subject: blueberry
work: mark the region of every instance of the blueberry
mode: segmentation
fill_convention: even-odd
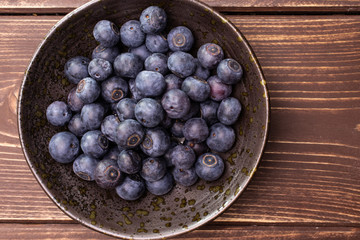
[[[174,165],[172,161],[171,155],[173,150],[174,150],[174,149],[178,144],[177,142],[173,141],[171,141],[169,150],[163,155],[165,156],[163,156],[166,163],[166,166],[169,167],[173,167]]]
[[[151,52],[147,49],[147,48],[145,44],[144,44],[140,46],[135,48],[129,48],[129,52],[137,56],[144,62],[148,56],[149,56],[153,53]]]
[[[173,188],[174,182],[172,175],[173,174],[167,173],[164,177],[157,181],[153,182],[146,181],[145,183],[148,191],[153,194],[159,196],[167,194]]]
[[[182,121],[176,120],[173,125],[172,124],[171,131],[172,135],[178,138],[182,138],[184,137],[183,132],[183,128],[185,124],[186,123]]]
[[[103,119],[101,126],[101,131],[105,136],[107,139],[113,142],[115,142],[116,135],[116,131],[120,122],[119,118],[117,116],[113,115],[109,115]]]
[[[101,87],[101,95],[104,100],[109,103],[114,103],[119,101],[125,97],[127,96],[129,89],[128,84],[125,80],[120,77],[114,76],[102,82]]]
[[[217,74],[224,84],[234,84],[238,83],[241,79],[243,72],[241,65],[235,60],[230,58],[231,59],[225,59],[220,62],[217,68]]]
[[[195,72],[196,68],[196,64],[192,55],[181,51],[177,51],[170,55],[168,59],[168,67],[171,72],[177,76],[181,78],[185,78],[191,75]]]
[[[194,60],[196,64],[196,69],[193,75],[205,80],[207,80],[210,76],[210,70],[206,68],[203,67],[200,63],[198,59],[197,58],[195,59]]]
[[[218,76],[212,76],[207,80],[211,90],[210,97],[212,100],[216,101],[220,101],[230,96],[232,92],[232,86],[230,85],[224,84]]]
[[[135,79],[130,79],[128,83],[129,83],[129,87],[131,94],[131,98],[137,101],[138,101],[145,97],[136,87],[135,83]]]
[[[161,34],[147,34],[145,43],[148,50],[153,53],[164,53],[168,52],[169,48],[167,40],[165,36]]]
[[[172,174],[174,178],[175,182],[176,182],[181,185],[187,187],[194,185],[197,182],[198,178],[194,167],[191,168],[186,170],[175,168],[173,169]]]
[[[181,86],[183,82],[183,79],[180,78],[173,74],[169,74],[165,76],[166,87],[166,91],[168,91],[172,89],[181,89]]]
[[[92,59],[98,58],[106,60],[113,64],[113,63],[115,59],[120,53],[119,49],[117,46],[111,47],[105,47],[101,45],[99,45],[93,50],[92,55]]]
[[[120,120],[120,121],[124,121],[126,119],[135,119],[135,112],[136,100],[128,98],[124,98],[117,103],[116,108],[116,112]]]
[[[70,107],[65,103],[61,101],[55,101],[48,106],[46,110],[46,115],[48,122],[54,126],[63,126],[69,122],[72,117],[72,113]]]
[[[195,166],[196,174],[202,179],[206,181],[214,181],[220,178],[225,168],[223,160],[219,155],[212,153],[204,153],[203,155],[199,156],[196,162]]]
[[[140,172],[141,177],[145,179],[146,181],[151,182],[157,181],[161,179],[166,173],[167,169],[166,168],[166,164],[164,160],[159,158],[149,157],[151,158],[147,158],[142,161],[142,168]]]
[[[84,135],[87,130],[86,126],[85,125],[82,121],[81,119],[81,115],[79,113],[75,115],[74,115],[70,121],[68,125],[68,130],[78,137],[80,137]]]
[[[190,101],[186,93],[178,89],[172,89],[164,94],[162,98],[161,103],[163,108],[167,113],[170,118],[177,119],[184,117],[189,111],[190,109]]]
[[[185,170],[191,168],[195,162],[196,158],[195,152],[194,152],[192,148],[179,144],[171,150],[170,157],[171,161],[176,168],[183,169]]]
[[[143,70],[143,63],[141,59],[136,55],[132,53],[123,53],[119,55],[118,55],[114,61],[114,70],[116,74],[117,75],[121,77],[134,78],[138,75],[139,72]]]
[[[205,68],[211,69],[215,68],[224,57],[224,54],[222,48],[218,45],[214,43],[206,43],[199,48],[197,53],[197,57],[201,65]]]
[[[99,96],[101,91],[99,83],[97,81],[90,77],[88,77],[83,79],[78,83],[77,87],[76,92],[77,97],[81,99],[84,103],[93,103]]]
[[[81,148],[82,150],[85,154],[94,158],[100,158],[105,155],[109,148],[109,142],[108,140],[102,132],[98,130],[92,130],[94,131],[89,131],[85,133],[81,139]]]
[[[200,156],[202,154],[206,152],[208,152],[209,149],[205,142],[196,143],[192,141],[185,140],[184,145],[191,147],[194,151],[196,155],[196,156]]]
[[[112,189],[114,188],[122,182],[125,176],[125,174],[120,171],[118,166],[116,160],[109,159],[106,159],[99,161],[95,169],[94,176],[96,182],[99,187],[106,189]]]
[[[130,47],[138,47],[144,43],[145,39],[145,33],[141,31],[140,26],[140,22],[136,20],[130,20],[122,25],[120,29],[120,33],[121,41],[125,46]]]
[[[151,6],[142,11],[140,18],[141,28],[142,32],[149,34],[153,34],[162,32],[165,28],[167,23],[167,16],[164,10],[156,6]]]
[[[209,137],[207,138],[206,142],[208,146],[212,151],[219,152],[225,152],[229,151],[234,144],[235,142],[235,134],[234,129],[230,127],[222,124],[223,123],[215,123],[215,124],[211,126],[210,131]]]
[[[200,104],[197,102],[190,101],[191,103],[190,109],[188,113],[183,117],[182,116],[181,120],[186,121],[190,119],[190,118],[199,117],[200,117]]]
[[[70,107],[71,111],[77,112],[81,111],[82,107],[83,107],[84,103],[76,94],[76,87],[75,87],[71,89],[68,95],[67,102],[68,106]]]
[[[93,35],[96,41],[98,41],[102,46],[107,47],[112,47],[118,44],[118,43],[120,39],[120,33],[119,29],[114,23],[107,20],[98,21],[93,30]]]
[[[144,126],[149,128],[154,127],[160,124],[160,123],[164,118],[164,111],[160,103],[159,103],[155,100],[151,98],[143,98],[136,104],[135,109],[135,116],[138,122],[139,122]]]
[[[194,38],[192,33],[190,29],[184,26],[180,26],[173,28],[169,33],[167,37],[168,43],[170,50],[174,52],[178,51],[182,51],[187,52],[191,49],[194,43]]]
[[[89,76],[88,71],[88,66],[90,61],[91,60],[87,58],[82,56],[77,56],[72,58],[67,61],[64,67],[64,71],[65,75],[70,82],[74,84],[78,84],[79,81]]]
[[[172,126],[173,122],[173,121],[165,112],[164,114],[164,118],[160,124],[160,126],[161,126],[166,129],[168,129]]]
[[[120,198],[121,198],[128,201],[133,201],[138,199],[145,193],[146,189],[145,184],[143,180],[140,176],[136,175],[128,175],[130,176],[126,176],[124,180],[121,184],[116,187],[116,192]]]
[[[167,61],[167,56],[161,53],[154,53],[148,57],[145,61],[144,65],[146,70],[151,71],[158,72],[164,75],[168,72]]]
[[[94,103],[90,104],[85,104],[81,111],[81,120],[85,126],[87,130],[94,130],[99,128],[100,127],[105,114],[105,110],[103,106],[99,103]]]
[[[170,147],[170,137],[169,135],[164,129],[160,128],[151,128],[153,129],[148,129],[146,130],[144,139],[141,145],[140,146],[141,150],[147,155],[151,157],[159,157],[163,155],[167,152]]]
[[[80,149],[79,141],[75,135],[69,132],[59,132],[52,137],[49,143],[49,152],[52,158],[58,162],[61,163],[68,163],[72,162],[76,158],[79,153]]]
[[[77,157],[73,163],[73,170],[76,175],[82,179],[88,181],[94,181],[94,175],[95,169],[97,165],[98,161],[98,159],[94,158],[84,154],[82,154],[78,157]]]
[[[138,90],[143,96],[148,97],[154,97],[159,96],[164,92],[166,88],[166,84],[163,75],[157,72],[149,71],[141,71],[136,77],[135,81],[135,85]]]
[[[117,162],[119,167],[121,171],[126,173],[129,174],[134,174],[140,171],[142,166],[142,161],[141,157],[136,151],[130,150],[123,150],[118,156]]]
[[[196,143],[202,142],[206,140],[209,134],[209,130],[207,125],[204,119],[198,118],[193,118],[186,121],[186,122],[183,129],[183,133],[186,140],[195,142]]]
[[[89,75],[94,79],[98,81],[102,81],[106,79],[111,75],[113,71],[112,64],[108,61],[104,59],[99,58],[95,58],[89,63],[88,68]]]
[[[122,150],[120,150],[116,145],[115,147],[111,147],[107,153],[103,156],[103,159],[111,159],[117,161],[118,159],[118,157]]]
[[[127,149],[136,148],[142,141],[144,137],[144,130],[141,124],[136,121],[136,120],[131,119],[127,119],[125,120],[119,124],[117,131],[116,143],[121,147],[125,149]]]
[[[226,125],[231,125],[235,123],[239,117],[242,108],[240,103],[238,99],[231,97],[230,97],[221,101],[220,105],[217,112],[217,116],[220,122]]]
[[[219,105],[219,103],[212,100],[207,100],[207,101],[200,103],[200,108],[201,116],[207,123],[210,126],[219,121],[217,117],[217,113]]]
[[[181,89],[193,100],[198,102],[202,102],[206,100],[210,95],[210,87],[207,81],[206,81],[195,76],[190,76],[192,77],[187,77],[182,84],[182,85]]]

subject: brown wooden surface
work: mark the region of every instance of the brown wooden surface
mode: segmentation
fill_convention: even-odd
[[[271,99],[271,119],[269,140],[261,163],[250,185],[234,205],[212,223],[180,238],[193,239],[293,239],[360,239],[360,19],[360,15],[312,15],[307,15],[228,15],[229,19],[241,30],[252,46],[263,68]],[[46,15],[42,16],[0,16],[0,111],[3,116],[0,120],[0,218],[0,239],[112,239],[77,224],[61,212],[48,198],[36,182],[25,162],[18,139],[16,124],[16,105],[18,90],[26,67],[34,51],[47,32],[61,17]],[[29,11],[42,5],[45,12],[61,5],[61,9],[71,9],[81,1],[45,1],[41,4],[25,1],[9,1],[1,7],[22,6]],[[355,6],[359,1],[326,1],[329,7],[336,8],[335,3],[345,6]],[[288,5],[305,5],[306,1],[287,1]],[[227,6],[229,1],[220,1],[216,6]],[[271,1],[275,4],[286,6],[286,1]],[[267,1],[248,1],[247,3],[265,4]],[[273,8],[268,8],[269,12],[277,10]]]

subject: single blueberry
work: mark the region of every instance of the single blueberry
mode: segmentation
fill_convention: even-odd
[[[178,138],[182,138],[184,137],[183,132],[183,128],[185,124],[185,122],[177,120],[173,123],[173,124],[170,131],[171,131],[171,132],[173,136]]]
[[[183,128],[183,133],[186,140],[195,142],[196,143],[202,142],[206,140],[209,134],[209,130],[207,125],[204,119],[200,118],[194,118],[187,120]]]
[[[193,165],[196,159],[196,157],[195,153],[191,147],[182,145],[183,144],[179,144],[171,150],[170,157],[171,161],[176,168],[183,169],[185,170],[191,168]]]
[[[194,167],[191,168],[186,170],[175,168],[173,169],[172,174],[174,178],[175,182],[183,186],[188,187],[193,185],[197,182],[198,178]]]
[[[173,74],[169,74],[165,76],[166,87],[166,91],[168,91],[172,89],[181,89],[181,86],[183,82],[183,79],[180,78]]]
[[[74,115],[70,121],[68,125],[68,130],[78,137],[80,137],[84,135],[87,130],[86,126],[85,125],[82,121],[81,119],[81,115],[79,113],[75,115]]]
[[[126,175],[122,172],[121,172],[117,164],[116,160],[108,159],[104,159],[100,161],[99,161],[95,169],[94,176],[96,182],[99,187],[106,189],[112,189],[114,188],[122,182],[125,176]]]
[[[207,100],[207,101],[200,103],[200,107],[201,117],[202,118],[206,121],[209,126],[210,126],[219,121],[217,117],[217,113],[219,105],[219,103],[212,100]]]
[[[117,135],[116,132],[117,129],[119,124],[120,124],[120,121],[118,117],[114,115],[109,115],[103,119],[101,126],[101,131],[105,136],[107,139],[113,142],[115,142],[115,139]]]
[[[145,34],[140,28],[140,22],[136,20],[129,20],[129,21],[123,24],[120,29],[120,33],[121,41],[125,46],[130,47],[138,47],[144,43],[145,39]]]
[[[231,125],[235,123],[238,119],[242,108],[240,103],[239,100],[233,97],[229,97],[221,101],[220,105],[217,112],[217,116],[220,122],[226,125]]]
[[[220,62],[217,68],[217,74],[224,84],[235,84],[239,82],[240,81],[243,74],[243,71],[241,66],[236,60],[229,58],[230,59],[225,59]]]
[[[135,120],[131,119],[127,119],[120,123],[116,132],[117,133],[116,142],[119,146],[125,149],[128,149],[135,148],[143,141],[144,135],[144,130],[141,124]]]
[[[121,198],[128,201],[133,201],[138,199],[145,193],[146,189],[144,181],[141,177],[136,174],[134,175],[130,175],[125,177],[124,181],[119,185],[116,188],[116,192],[120,198]]]
[[[90,104],[85,104],[81,111],[81,120],[85,126],[87,130],[94,130],[99,128],[100,127],[105,114],[105,110],[103,106],[99,103],[94,103]]]
[[[206,181],[214,181],[220,178],[222,174],[224,171],[225,166],[223,160],[219,155],[212,153],[205,153],[198,157],[198,158],[195,165],[196,174],[202,179]]]
[[[109,103],[114,103],[119,101],[125,97],[127,96],[129,90],[128,83],[123,79],[120,77],[114,76],[102,82],[101,87],[101,95],[104,100]]]
[[[138,101],[145,97],[141,92],[140,94],[140,91],[136,88],[135,79],[131,79],[127,82],[129,83],[129,87],[131,94],[131,98],[137,101]]]
[[[174,185],[174,181],[171,173],[166,173],[164,177],[157,181],[152,182],[146,181],[145,182],[147,190],[151,193],[158,196],[164,195],[168,193],[172,189]]]
[[[189,111],[190,109],[190,101],[186,93],[181,90],[177,89],[172,89],[168,91],[163,95],[161,102],[163,108],[167,113],[170,118],[177,119],[184,117]]]
[[[197,57],[201,65],[205,68],[211,69],[215,68],[224,57],[224,53],[221,47],[218,45],[214,43],[206,43],[199,48],[197,53]]]
[[[82,111],[81,110],[84,105],[84,103],[76,94],[76,87],[75,87],[71,89],[68,95],[67,102],[68,106],[70,107],[71,111],[76,112]]]
[[[148,129],[146,130],[144,139],[141,145],[140,146],[141,150],[147,155],[151,157],[159,157],[163,155],[167,152],[170,147],[170,137],[169,135],[164,129],[160,128],[151,128],[153,129]]]
[[[88,71],[88,66],[90,61],[91,60],[87,58],[82,56],[77,56],[72,58],[67,61],[64,67],[64,71],[65,75],[70,82],[74,84],[78,84],[79,81],[89,76]]]
[[[210,86],[207,81],[206,81],[195,76],[191,76],[186,78],[182,84],[182,85],[181,89],[193,100],[198,102],[202,102],[206,100],[210,95]]]
[[[108,140],[102,132],[98,130],[92,130],[94,131],[89,131],[84,134],[81,139],[81,148],[83,152],[87,155],[98,159],[104,156],[108,150],[109,148],[109,142]]]
[[[135,111],[136,101],[135,99],[125,98],[118,102],[115,109],[120,121],[124,121],[126,119],[135,119]]]
[[[168,52],[169,48],[167,40],[165,36],[161,34],[147,34],[145,43],[148,50],[153,53],[164,53]]]
[[[167,16],[164,10],[156,6],[151,6],[142,11],[140,18],[141,28],[142,32],[149,34],[153,34],[162,32],[165,28],[167,23]]]
[[[199,156],[204,153],[209,151],[209,149],[205,142],[196,143],[193,141],[191,141],[185,140],[184,143],[185,146],[187,146],[191,147],[194,151],[197,157],[198,156]]]
[[[192,47],[194,43],[194,38],[192,33],[190,29],[184,26],[177,26],[170,31],[167,37],[168,43],[170,50],[174,52],[179,51],[188,52]]]
[[[88,71],[90,76],[97,81],[103,81],[109,77],[112,73],[113,71],[112,64],[108,61],[104,59],[99,58],[95,58],[89,63],[88,67]]]
[[[171,127],[173,123],[173,121],[165,112],[164,114],[164,118],[162,122],[161,121],[160,126],[166,129],[172,128]]]
[[[159,96],[164,92],[166,88],[166,84],[163,75],[157,72],[149,71],[141,71],[136,77],[135,81],[135,85],[138,90],[141,94],[142,95],[146,97],[154,97]]]
[[[106,60],[113,64],[115,59],[120,53],[119,49],[117,46],[111,47],[105,47],[101,45],[99,45],[93,50],[92,55],[92,59],[98,58]]]
[[[121,77],[134,78],[138,75],[139,72],[143,70],[143,63],[141,59],[136,55],[132,53],[122,53],[115,58],[114,63],[114,70],[116,75]]]
[[[76,92],[77,97],[81,99],[86,104],[95,102],[99,96],[101,91],[101,88],[98,82],[92,78],[90,77],[88,77],[83,79],[78,83],[77,87]]]
[[[46,110],[46,115],[48,122],[54,126],[63,126],[67,124],[70,120],[72,117],[72,113],[70,107],[65,103],[61,101],[55,101],[48,106]]]
[[[76,158],[73,163],[73,170],[76,175],[82,179],[88,181],[93,181],[95,180],[94,175],[95,169],[97,165],[98,161],[98,159],[94,158],[84,154],[82,154]]]
[[[149,157],[151,158],[147,158],[142,161],[142,168],[140,172],[141,177],[147,181],[150,182],[158,181],[159,180],[167,173],[166,164],[164,160],[159,158]]]
[[[141,157],[136,151],[132,150],[123,150],[118,156],[117,162],[119,167],[121,171],[126,173],[129,174],[134,174],[140,171],[142,166],[142,161]]]
[[[120,39],[120,33],[119,29],[114,23],[107,20],[98,21],[93,30],[93,35],[96,41],[98,41],[102,46],[107,47],[112,47],[118,44],[118,43]]]
[[[147,49],[147,48],[145,44],[144,44],[140,46],[135,48],[129,48],[129,50],[128,51],[133,54],[137,56],[144,62],[148,56],[149,56],[153,53],[151,52]]]
[[[151,98],[143,98],[136,104],[135,109],[135,116],[138,122],[142,124],[144,126],[150,128],[159,125],[164,118],[164,111],[160,103],[159,103],[155,100]]]
[[[144,65],[146,70],[151,71],[158,72],[164,75],[168,72],[167,61],[167,56],[161,53],[154,53],[148,57],[145,61]]]
[[[208,146],[212,151],[219,152],[225,152],[229,151],[234,144],[235,142],[235,131],[231,127],[224,125],[221,123],[216,123],[210,127],[210,133],[208,138],[207,138],[206,142]]]
[[[193,75],[205,80],[207,80],[210,76],[210,70],[206,68],[203,67],[200,63],[198,59],[197,58],[195,59],[194,60],[196,64],[196,69]]]
[[[196,62],[195,64],[194,58],[191,54],[180,51],[177,51],[170,55],[168,59],[168,68],[172,73],[181,78],[185,78],[191,75],[195,72],[196,68]]]
[[[165,156],[163,156],[166,163],[166,166],[169,168],[174,166],[174,164],[173,164],[171,156],[172,152],[174,149],[179,143],[174,141],[171,141],[169,150],[163,155]]]
[[[58,162],[61,163],[68,163],[73,162],[76,157],[78,156],[80,149],[79,141],[75,135],[69,132],[59,132],[52,137],[49,143],[49,152],[52,158]]]
[[[199,102],[190,101],[191,103],[190,109],[188,113],[183,117],[182,116],[181,120],[186,121],[190,119],[191,118],[200,117],[200,106]]]
[[[212,100],[216,101],[220,101],[230,96],[232,92],[232,86],[230,85],[224,84],[218,76],[212,76],[207,80],[211,90],[210,97]]]
[[[118,146],[114,146],[114,147],[109,148],[109,150],[103,157],[103,159],[111,159],[117,161],[118,159],[118,157],[122,150],[119,149]]]

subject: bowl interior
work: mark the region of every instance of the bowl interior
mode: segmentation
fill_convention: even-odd
[[[19,129],[23,148],[28,164],[42,187],[52,200],[67,214],[85,225],[94,229],[117,237],[150,239],[166,237],[192,230],[216,217],[238,197],[248,183],[258,164],[265,144],[268,126],[268,97],[264,79],[255,57],[244,38],[228,21],[206,6],[195,1],[152,1],[151,5],[157,5],[165,9],[169,17],[168,29],[181,25],[191,28],[196,40],[195,49],[207,42],[214,42],[223,47],[226,57],[231,57],[240,62],[244,69],[244,80],[234,88],[233,95],[239,99],[243,107],[240,119],[235,125],[236,137],[236,145],[227,153],[221,154],[226,164],[225,172],[220,180],[210,183],[201,180],[191,187],[182,187],[177,185],[168,195],[157,197],[149,193],[139,200],[132,202],[125,201],[119,198],[114,191],[101,190],[94,182],[81,181],[72,171],[72,164],[63,165],[53,161],[48,152],[48,142],[55,133],[67,129],[52,126],[47,122],[45,114],[47,106],[55,100],[66,101],[68,91],[75,86],[67,81],[63,74],[64,64],[69,58],[79,55],[91,57],[91,52],[98,45],[92,36],[92,30],[97,21],[104,19],[111,20],[119,26],[131,19],[138,19],[142,10],[150,5],[147,1],[129,0],[120,1],[114,0],[104,1],[94,1],[75,10],[55,25],[34,56],[28,69],[20,92],[19,109]]]

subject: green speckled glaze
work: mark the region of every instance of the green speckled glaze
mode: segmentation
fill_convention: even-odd
[[[93,182],[85,182],[74,175],[71,164],[62,165],[52,160],[47,150],[50,137],[60,131],[67,130],[63,127],[52,127],[46,120],[45,112],[48,105],[55,100],[66,101],[67,94],[74,86],[67,81],[63,73],[64,64],[69,58],[79,55],[90,57],[92,51],[97,45],[91,34],[91,30],[99,19],[108,19],[120,26],[130,19],[138,19],[142,10],[149,6],[147,1],[129,0],[120,1],[114,0],[97,0],[86,4],[67,15],[53,27],[36,52],[26,72],[20,92],[18,115],[20,137],[25,157],[34,175],[44,190],[57,206],[72,218],[94,230],[117,237],[132,239],[162,239],[190,231],[212,220],[229,207],[244,190],[254,173],[260,160],[265,144],[268,130],[269,104],[265,80],[255,55],[242,35],[228,20],[205,5],[194,0],[162,1],[155,0],[150,3],[165,8],[169,18],[168,30],[176,26],[185,24],[193,31],[196,41],[192,54],[196,55],[196,49],[206,42],[214,42],[223,47],[226,56],[238,60],[245,70],[243,81],[234,88],[233,95],[238,98],[244,107],[240,120],[235,124],[236,144],[228,153],[221,154],[226,164],[225,172],[219,180],[212,183],[200,181],[191,187],[176,186],[170,193],[162,197],[157,197],[149,193],[140,199],[129,203],[119,198],[115,192],[101,189]]]

